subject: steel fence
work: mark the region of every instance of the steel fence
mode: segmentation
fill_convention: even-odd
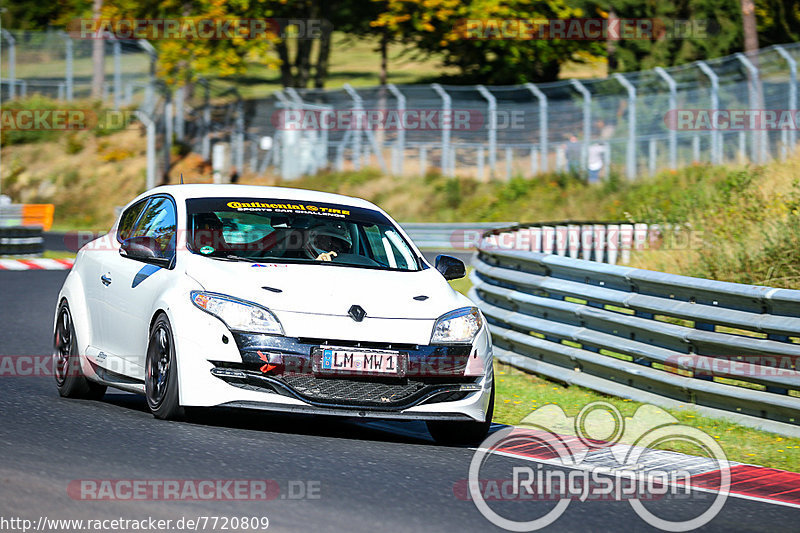
[[[321,169],[357,170],[368,165],[396,175],[423,174],[434,169],[446,175],[505,178],[534,175],[548,171],[568,171],[585,174],[592,151],[602,160],[602,176],[614,171],[631,178],[701,162],[762,162],[787,156],[796,147],[796,127],[776,125],[772,128],[731,127],[689,128],[674,121],[676,110],[724,111],[741,110],[797,110],[797,62],[800,57],[800,43],[768,47],[752,58],[741,54],[674,67],[614,75],[601,79],[574,79],[550,83],[509,86],[392,85],[364,88],[284,90],[269,98],[255,101],[246,122],[248,143],[268,136],[270,146],[279,147],[280,156],[273,159],[275,169],[289,179]],[[363,126],[346,126],[334,121],[335,127],[304,123],[302,118],[287,128],[285,116],[306,117],[312,114],[335,116],[344,111],[364,113],[375,110],[380,117],[426,113],[436,117],[450,117],[434,127],[391,127],[379,119],[377,128],[364,119]],[[457,113],[461,111],[469,118],[459,126]],[[260,173],[264,167],[250,167]],[[568,140],[574,134],[575,145]]]
[[[422,175],[434,170],[449,176],[508,179],[515,176],[528,177],[555,170],[586,176],[590,162],[601,167],[600,179],[614,172],[633,178],[695,163],[762,162],[787,157],[797,145],[798,99],[797,63],[800,58],[800,43],[768,47],[751,57],[740,54],[673,67],[587,79],[510,86],[396,85],[328,90],[288,88],[265,98],[243,100],[231,85],[201,80],[182,88],[168,89],[154,77],[157,54],[149,42],[108,39],[103,41],[106,62],[103,95],[115,107],[138,106],[138,117],[148,128],[151,159],[148,163],[149,186],[167,169],[173,140],[185,144],[215,166],[215,176],[220,182],[242,173],[276,173],[289,180],[324,170],[356,170],[371,166],[392,175]],[[0,94],[4,100],[38,93],[66,100],[90,95],[93,40],[72,38],[64,32],[3,31]],[[778,122],[767,127],[721,125],[713,114],[738,110],[778,112]],[[677,111],[712,114],[712,125],[697,121],[687,125],[677,120]]]
[[[690,405],[736,418],[740,422],[800,435],[800,319],[797,315],[800,291],[699,279],[526,251],[499,250],[484,241],[473,262],[471,298],[477,303],[488,320],[498,358],[559,381],[578,384],[609,394],[671,406]]]
[[[2,34],[2,71],[0,75],[0,88],[3,100],[40,94],[52,98],[68,101],[90,97],[92,81],[92,51],[94,40],[76,38],[65,32],[18,31],[3,29]],[[142,103],[146,92],[153,82],[152,78],[154,57],[146,45],[134,40],[117,40],[109,37],[103,40],[104,52],[104,78],[102,88],[102,98],[117,109],[123,106]]]

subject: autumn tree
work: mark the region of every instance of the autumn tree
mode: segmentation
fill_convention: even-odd
[[[277,66],[278,62],[272,53],[278,36],[273,25],[267,24],[264,28],[247,26],[247,20],[269,20],[273,13],[270,3],[258,0],[196,0],[189,2],[178,0],[105,0],[103,18],[112,21],[124,19],[177,20],[182,31],[174,38],[166,34],[151,41],[158,53],[158,75],[169,85],[179,85],[196,80],[200,77],[224,77],[246,72],[249,64],[253,62]],[[182,32],[185,27],[191,30],[193,24],[204,20],[219,21],[227,20],[232,22],[228,33],[221,33],[213,38],[194,37],[191,31]]]

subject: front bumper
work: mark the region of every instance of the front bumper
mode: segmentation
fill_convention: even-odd
[[[214,406],[237,407],[288,412],[379,418],[433,420],[485,420],[492,385],[491,350],[487,332],[482,331],[472,345],[442,346],[395,345],[314,339],[231,333],[219,321],[206,319],[207,324],[200,328],[195,324],[196,335],[176,335],[181,403],[185,406],[210,407]],[[324,345],[349,347],[358,345],[372,349],[387,349],[407,354],[407,375],[402,378],[340,376],[331,377],[316,375],[313,371],[314,351]],[[477,356],[489,361],[482,376],[464,377],[464,371],[470,357]],[[232,338],[235,342],[221,343],[223,337]]]

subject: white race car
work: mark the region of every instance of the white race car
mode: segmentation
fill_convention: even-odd
[[[190,408],[220,406],[361,417],[424,420],[437,442],[480,442],[490,427],[494,398],[491,339],[485,319],[471,301],[451,288],[446,280],[464,277],[465,265],[458,259],[440,255],[432,267],[396,222],[375,205],[364,200],[332,194],[286,188],[231,185],[173,185],[147,191],[125,207],[110,233],[82,247],[59,295],[54,328],[55,378],[62,397],[100,398],[109,386],[146,395],[148,407],[158,419],[178,419]]]

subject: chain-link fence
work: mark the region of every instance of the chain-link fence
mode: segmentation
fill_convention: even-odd
[[[168,169],[174,140],[183,144],[212,164],[216,181],[225,181],[242,173],[276,173],[289,180],[324,169],[347,170],[374,167],[394,175],[424,174],[434,170],[449,176],[505,179],[554,171],[572,171],[596,180],[615,172],[633,178],[698,162],[762,162],[787,156],[796,146],[798,126],[797,62],[800,58],[800,43],[769,47],[750,57],[741,54],[669,68],[615,75],[605,78],[510,86],[391,85],[356,89],[348,85],[337,90],[285,89],[266,98],[243,100],[232,85],[202,81],[170,92],[154,76],[155,50],[146,41],[124,41],[104,38],[105,59],[104,98],[115,107],[138,106],[137,115],[148,130],[148,186]],[[65,33],[3,31],[0,93],[4,99],[39,93],[67,100],[91,95],[93,39],[74,39]]]
[[[2,68],[0,83],[3,100],[40,94],[49,97],[69,101],[75,99],[87,98],[91,95],[93,64],[92,56],[95,39],[82,39],[71,37],[67,32],[47,32],[2,30]],[[104,49],[104,78],[102,86],[102,98],[116,108],[142,102],[146,91],[151,83],[152,62],[154,58],[152,48],[145,42],[107,38],[101,41]]]
[[[614,75],[607,78],[499,87],[412,85],[326,90],[284,90],[269,98],[246,102],[245,144],[254,155],[243,162],[254,172],[263,172],[271,165],[287,180],[325,168],[344,170],[372,166],[396,175],[423,174],[434,169],[448,175],[503,178],[569,170],[588,175],[592,169],[601,177],[615,170],[631,179],[667,168],[677,168],[697,162],[761,162],[784,157],[795,147],[798,115],[796,63],[800,58],[800,43],[770,47],[753,56],[737,55],[670,68]],[[260,154],[259,144],[270,147],[271,154]]]

